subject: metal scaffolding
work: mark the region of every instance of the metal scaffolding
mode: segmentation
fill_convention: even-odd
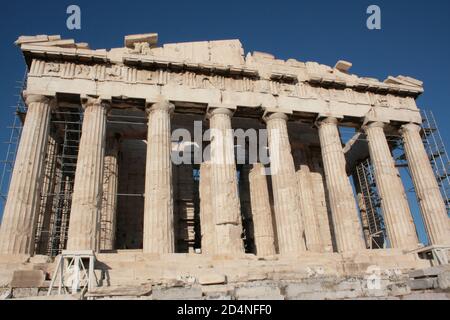
[[[367,247],[371,249],[386,248],[386,234],[385,227],[380,205],[381,203],[378,193],[371,163],[369,157],[367,159],[361,162],[356,166],[355,177],[357,185],[357,189],[361,196],[359,203],[362,224]]]
[[[433,113],[431,110],[422,110],[421,113],[423,121],[422,125],[423,133],[423,141],[429,157],[433,170],[441,191],[446,207],[448,215],[450,212],[450,162],[448,154]]]
[[[14,96],[18,99],[16,105],[8,107],[13,109],[13,118],[11,124],[6,128],[10,130],[9,136],[9,140],[4,142],[6,145],[5,159],[1,161],[2,167],[2,171],[0,179],[0,195],[2,211],[3,211],[6,201],[12,173],[14,166],[17,151],[21,135],[22,127],[26,112],[26,106],[23,100],[21,93],[26,86],[26,71],[23,78],[21,81],[17,81],[15,88],[18,93]]]
[[[67,236],[73,189],[75,174],[81,131],[83,116],[81,107],[75,108],[59,108],[57,112],[54,112],[52,122],[58,132],[59,139],[59,151],[56,156],[57,166],[56,175],[54,178],[56,182],[54,193],[43,194],[42,197],[52,197],[53,201],[51,219],[48,232],[50,233],[47,250],[47,254],[51,256],[55,256],[65,249],[67,241]]]

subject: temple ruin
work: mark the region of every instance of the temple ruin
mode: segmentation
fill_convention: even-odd
[[[366,276],[370,265],[404,274],[436,265],[447,265],[450,242],[449,201],[442,192],[423,142],[422,117],[415,100],[424,92],[422,82],[407,76],[390,76],[384,81],[350,74],[351,63],[339,60],[334,67],[294,59],[280,60],[266,52],[245,53],[239,40],[204,41],[158,45],[157,33],[125,36],[123,48],[94,50],[87,44],[45,35],[19,37],[16,43],[23,55],[27,66],[26,84],[23,91],[26,111],[0,230],[0,268],[7,284],[25,270],[43,270],[45,281],[53,280],[57,258],[63,256],[95,256],[95,268],[90,273],[97,278],[96,286],[162,282],[172,280],[185,281],[186,286],[228,285],[258,281],[293,281],[320,276]],[[404,185],[392,152],[399,143],[402,147],[417,197],[428,239],[426,246],[420,244]],[[247,138],[239,142],[232,133],[237,131],[267,132],[267,138],[257,135],[258,149],[252,150]],[[353,138],[343,142],[340,128],[353,129]],[[192,140],[173,139],[177,128],[188,134]],[[367,189],[370,178],[380,203],[374,204],[374,194]],[[282,294],[271,290],[264,298],[279,298]],[[180,164],[173,161],[174,154],[189,160]],[[270,162],[260,159],[265,151]]]

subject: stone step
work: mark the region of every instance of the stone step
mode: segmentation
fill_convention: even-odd
[[[412,278],[432,277],[436,277],[440,274],[447,271],[450,271],[450,265],[443,265],[441,266],[435,266],[427,268],[415,270],[409,272],[409,276]]]

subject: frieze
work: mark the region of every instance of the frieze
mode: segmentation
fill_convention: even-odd
[[[212,89],[224,91],[265,93],[275,96],[296,97],[294,98],[321,100],[328,102],[338,102],[417,110],[414,97],[400,97],[390,93],[382,94],[364,91],[359,91],[349,88],[327,88],[307,82],[288,83],[280,78],[280,81],[247,77],[240,75],[228,76],[210,73],[206,74],[185,70],[173,71],[165,69],[159,69],[151,70],[121,65],[97,64],[93,65],[68,62],[61,63],[55,62],[47,62],[36,59],[32,61],[29,76],[38,76],[59,77],[65,79],[86,79],[100,81],[122,82],[132,84],[143,84],[165,86],[182,86],[192,89]],[[312,63],[310,68],[316,70],[318,66]]]

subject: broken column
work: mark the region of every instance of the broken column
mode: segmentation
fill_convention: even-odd
[[[172,170],[171,155],[171,127],[170,118],[175,106],[167,101],[162,101],[153,104],[147,108],[148,118],[147,149],[145,185],[144,221],[143,238],[143,251],[147,253],[175,253],[174,225],[173,202]]]
[[[201,239],[201,247],[202,253],[209,254],[214,253],[215,243],[215,226],[213,214],[212,200],[211,187],[211,174],[210,161],[205,161],[200,166],[200,179],[199,183],[200,205],[200,217]]]
[[[67,250],[93,250],[98,251],[99,247],[98,233],[100,228],[100,215],[102,200],[103,165],[105,142],[106,120],[106,116],[109,106],[109,104],[99,98],[87,98],[83,104],[84,111],[82,129],[77,160],[71,207],[67,245]]]
[[[275,239],[273,227],[272,214],[270,203],[267,181],[265,174],[265,167],[260,163],[255,163],[249,173],[249,181],[251,204],[251,212],[253,221],[254,233],[254,238],[256,250],[256,254],[259,256],[267,256],[276,254],[275,247]]]
[[[386,226],[389,241],[392,248],[417,248],[418,240],[413,219],[410,210],[404,187],[389,148],[384,131],[384,123],[380,122],[372,122],[364,126],[368,140],[370,156],[374,171],[376,185],[381,198],[381,206]]]
[[[355,200],[350,182],[346,172],[346,164],[338,129],[338,120],[333,117],[328,117],[318,121],[318,128],[326,182],[331,210],[337,249],[340,252],[364,250],[365,247],[361,232]]]
[[[100,250],[113,250],[115,243],[117,200],[118,176],[118,156],[120,141],[120,136],[115,134],[106,139],[106,144],[104,160],[103,191],[101,216],[100,237]]]
[[[237,175],[234,152],[234,138],[231,123],[232,110],[223,107],[219,107],[210,110],[208,116],[210,121],[211,137],[211,192],[213,200],[213,213],[215,225],[215,238],[216,246],[214,251],[218,254],[229,254],[244,253],[244,248],[242,238],[242,222],[240,210],[240,205],[238,193]]]
[[[437,182],[426,151],[424,147],[420,133],[420,126],[414,123],[410,123],[402,126],[401,131],[403,139],[406,156],[417,196],[430,243],[434,245],[450,245],[450,221],[448,217],[446,207]]]
[[[274,211],[277,230],[279,254],[298,253],[306,250],[303,234],[304,232],[298,197],[297,182],[295,172],[295,168],[290,146],[287,128],[287,115],[283,113],[273,113],[264,117],[267,125],[269,149],[270,151],[270,165],[274,203]]]
[[[41,95],[28,95],[26,98],[26,103],[28,107],[27,113],[23,127],[10,184],[7,201],[4,210],[2,223],[0,229],[0,254],[32,254],[35,246],[35,231],[40,201],[40,194],[42,186],[42,178],[47,144],[48,140],[52,99]]]

